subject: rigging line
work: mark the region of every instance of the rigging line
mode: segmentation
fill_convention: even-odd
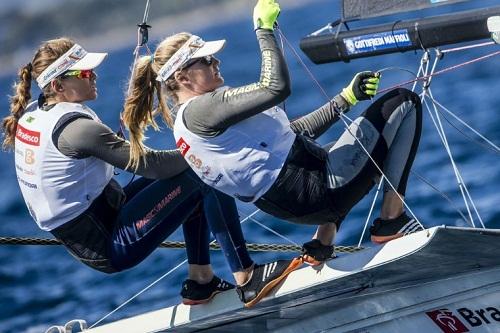
[[[460,191],[464,200],[465,205],[469,216],[469,221],[474,228],[476,227],[472,215],[466,196],[464,192],[464,187],[463,180],[460,175],[460,173],[456,165],[447,140],[446,135],[442,126],[443,125],[439,126],[440,122],[439,118],[436,114],[436,120],[435,118],[426,99],[425,100],[425,95],[431,92],[427,89],[425,89],[421,96],[421,98],[427,109],[433,123],[447,153],[451,163],[458,185]]]
[[[467,186],[466,186],[461,174],[459,174],[460,180],[461,178],[462,183],[464,183],[464,188],[465,192],[474,211],[483,229],[486,229],[486,227],[479,212],[475,203],[472,198]]]
[[[352,136],[375,166],[382,176],[386,178],[386,182],[396,195],[408,211],[415,219],[418,224],[424,229],[426,229],[415,214],[413,212],[404,199],[397,191],[395,187],[388,179],[383,171],[359,139],[358,137],[353,134],[350,128],[345,119],[345,118],[349,120],[353,125],[358,126],[352,120],[343,113],[338,111],[334,108],[332,108],[339,118],[344,124],[345,130]],[[302,65],[326,97],[329,102],[332,103],[331,99],[302,60],[294,48],[281,30],[282,29],[277,29],[280,35],[282,35],[284,40]],[[359,126],[357,127],[361,130]]]
[[[458,169],[458,167],[456,167],[456,173],[457,175],[460,179],[468,199],[480,223],[483,228],[486,228],[474,202],[465,183],[461,174]],[[436,104],[432,104],[435,111],[436,117],[438,119],[440,127],[442,131],[444,136],[446,137],[445,132],[440,119],[439,114],[438,107],[437,109]],[[429,88],[429,95],[431,99],[434,99],[433,96],[432,92]],[[469,210],[469,208],[467,202],[464,195],[464,199],[466,204],[467,209]],[[439,59],[438,57],[435,61],[436,64]],[[446,139],[446,143],[448,144],[448,142]],[[451,155],[451,151],[450,149],[450,153]],[[472,215],[471,213],[471,217],[472,219]]]
[[[418,77],[418,74],[412,71],[401,67],[394,66],[390,66],[378,70],[375,72],[381,73],[390,70],[398,70],[410,73],[414,77]]]
[[[164,274],[137,293],[120,305],[115,309],[100,319],[88,328],[92,328],[117,311],[145,292],[176,270],[186,263],[187,263],[187,259],[184,259],[183,261],[173,268],[168,271],[168,272]],[[241,224],[252,218],[252,217],[261,210],[257,209],[251,214],[245,218],[239,223]],[[216,241],[215,239],[211,241],[209,245],[212,245]]]
[[[134,58],[132,65],[130,69],[130,73],[127,90],[127,96],[130,96],[132,94],[132,90],[134,75],[134,73],[139,55],[139,50],[144,45],[150,55],[151,51],[147,45],[148,37],[148,30],[151,26],[147,24],[147,20],[149,15],[150,7],[150,0],[147,0],[143,17],[142,23],[137,25],[138,26],[137,35],[137,43],[135,48],[133,52]],[[125,130],[125,124],[124,124],[122,112],[120,112],[119,117],[119,130],[117,134],[120,138],[126,139]],[[134,171],[132,176],[127,185],[130,185],[134,180],[136,175]]]
[[[88,328],[92,328],[94,327],[126,305],[139,296],[149,289],[161,280],[170,274],[183,265],[187,262],[187,259],[184,259],[184,260],[171,269],[166,273],[164,274],[137,293],[127,300],[121,304],[116,308],[97,321]]]
[[[415,171],[414,170],[410,170],[411,173],[417,176],[420,180],[428,185],[432,188],[449,202],[455,209],[466,223],[469,222],[467,218],[460,210],[450,198],[445,194],[434,186],[426,179]],[[416,77],[422,73],[428,73],[429,69],[429,52],[426,50],[421,59],[418,71]],[[421,96],[422,101],[425,102],[426,107],[429,108],[425,99],[426,90],[425,89]],[[415,91],[416,85],[416,81],[413,86],[412,91]],[[432,113],[430,113],[432,120],[434,121]],[[437,131],[440,137],[441,133]]]
[[[456,125],[444,114],[442,109],[438,109],[438,110],[445,121],[458,132],[466,139],[470,142],[482,148],[487,151],[498,154],[500,154],[500,150],[496,146],[492,147],[489,145],[480,141],[475,139],[463,131]]]
[[[364,227],[357,246],[359,249],[361,246],[361,244],[369,222],[371,218],[371,215],[374,209],[375,204],[379,194],[382,184],[384,180],[384,176],[383,178],[382,176],[377,187],[377,189],[372,202],[370,209],[365,222]]]
[[[500,151],[500,147],[499,147],[494,143],[484,136],[479,132],[473,128],[464,121],[462,120],[451,111],[436,100],[434,98],[430,97],[432,102],[439,106],[440,108],[449,114],[463,125],[466,127],[490,145],[492,147],[487,147],[487,149],[491,150],[497,153],[499,153]],[[448,122],[465,136],[468,137],[465,133],[462,132],[457,128],[450,122],[448,120]],[[484,147],[486,145],[483,143],[478,142],[472,138],[470,139]]]
[[[464,221],[464,222],[469,223],[468,219],[467,218],[459,208],[451,199],[451,198],[441,191],[435,186],[427,179],[425,178],[420,174],[413,170],[409,171],[421,181],[426,184],[448,201],[458,213]]]
[[[495,52],[479,57],[473,59],[462,63],[457,64],[432,73],[428,75],[421,76],[414,79],[402,82],[398,84],[378,91],[377,94],[381,94],[390,90],[406,85],[419,81],[424,81],[434,77],[459,68],[490,58],[494,56],[500,55],[500,51],[495,51]]]
[[[149,16],[150,6],[150,0],[147,0],[143,17],[143,20],[141,24],[138,24],[137,35],[137,43],[135,48],[133,52],[134,60],[130,71],[130,75],[127,92],[130,96],[132,88],[132,83],[134,76],[134,72],[135,68],[139,55],[139,51],[142,46],[146,46],[145,47],[150,55],[151,51],[147,45],[148,39],[148,30],[151,26],[147,25],[147,20]]]
[[[446,135],[441,125],[441,130],[440,130],[427,102],[425,96],[431,96],[432,94],[430,87],[430,78],[424,83],[421,95],[420,95],[423,105],[424,103],[435,126],[438,134],[441,139],[444,146],[448,154],[455,174],[457,178],[458,185],[467,209],[470,219],[472,226],[475,227],[474,221],[467,202],[461,183],[463,183],[463,179],[462,179],[459,171],[455,164],[450,148],[447,141]],[[426,50],[421,59],[421,63],[419,71],[419,75],[421,72],[425,77],[429,73],[430,59],[430,54],[428,50]],[[437,53],[437,56],[430,70],[431,75],[434,72],[438,62],[441,58],[439,57],[439,53]],[[436,116],[439,122],[439,117],[436,111]],[[437,107],[433,104],[435,111]],[[465,218],[466,223],[470,221]],[[455,206],[453,202],[451,206]],[[414,87],[415,89],[416,84],[415,82]],[[471,202],[473,200],[470,198]],[[461,213],[458,209],[459,213]]]
[[[301,65],[306,72],[316,85],[329,103],[331,103],[331,99],[329,95],[324,89],[317,79],[315,77],[308,67],[304,62],[300,56],[288,40],[282,31],[280,27],[277,30],[280,36],[285,42]],[[332,108],[336,114],[340,117],[342,117],[342,113],[337,110],[336,108]]]
[[[482,47],[486,46],[495,45],[496,43],[492,41],[488,41],[490,42],[486,42],[470,45],[464,46],[448,49],[443,50],[440,52],[444,53],[448,53],[452,52],[461,51],[474,48]]]
[[[258,225],[272,233],[277,236],[297,246],[299,246],[299,244],[290,239],[274,230],[269,227],[266,226],[254,218],[250,216],[250,220]]]
[[[150,10],[150,0],[147,0],[147,1],[144,14],[143,19],[143,23],[146,23],[148,19]]]
[[[472,214],[469,207],[469,202],[472,207],[482,227],[486,228],[474,202],[466,184],[457,166],[453,162],[454,170],[460,185],[461,185],[460,189],[468,212],[471,218],[471,220],[475,228],[474,223],[472,219]],[[439,124],[444,136],[445,136],[444,128],[442,126],[440,119],[438,110],[435,104],[433,104],[436,116],[438,120]],[[433,98],[432,93],[433,92],[429,91],[431,100]],[[450,157],[451,159],[451,150],[449,150]],[[446,145],[448,145],[448,141],[446,139]]]
[[[422,61],[421,60],[419,67],[419,68],[416,74],[417,74],[416,77],[417,77],[423,72],[424,68],[423,69],[424,65]],[[418,82],[417,81],[413,83],[413,87],[412,85],[411,91],[415,92],[417,85]]]
[[[428,72],[429,74],[430,58],[430,52],[427,50],[426,50],[423,55],[421,60],[422,68],[421,74],[425,76]],[[425,92],[428,90],[424,89],[429,86],[429,82],[428,79],[425,79],[423,85],[422,83],[423,91]],[[416,86],[418,82],[416,80],[415,84]]]

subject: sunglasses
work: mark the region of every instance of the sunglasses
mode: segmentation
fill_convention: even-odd
[[[88,70],[71,70],[67,71],[60,76],[64,78],[67,77],[75,77],[79,79],[91,78],[96,77],[96,76],[95,72],[92,69]]]
[[[214,62],[216,58],[211,55],[210,55],[199,58],[190,60],[182,69],[186,69],[190,67],[199,62],[203,64],[204,65],[209,66]]]

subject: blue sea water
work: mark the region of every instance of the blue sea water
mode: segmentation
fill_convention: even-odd
[[[51,325],[64,323],[75,318],[81,318],[92,324],[184,260],[184,251],[159,249],[134,269],[110,276],[93,271],[75,260],[60,246],[0,246],[0,332],[42,332]],[[498,78],[500,74],[500,58],[494,57],[482,62],[463,67],[435,78],[431,86],[435,98],[462,119],[498,145],[500,144],[500,99]],[[499,155],[471,141],[444,120],[444,126],[458,166],[486,226],[490,228],[500,228],[500,202],[498,192],[500,181]],[[228,41],[226,48],[220,55],[222,72],[228,85],[237,86],[258,80],[260,59],[249,12],[248,18],[194,32],[207,39],[224,38]],[[1,152],[0,157],[0,236],[23,237],[50,237],[37,228],[26,210],[16,180],[12,154]],[[465,211],[451,166],[428,113],[426,111],[421,142],[414,169],[450,198],[459,209]],[[99,70],[99,99],[89,104],[109,126],[116,128],[131,59],[131,47],[111,53]],[[377,70],[391,66],[417,71],[421,53],[406,53],[317,66],[305,59],[306,64],[328,93],[333,96],[347,84],[355,73],[361,70]],[[407,194],[408,204],[426,226],[443,225],[465,225],[454,207],[428,186],[413,175],[410,179]],[[317,0],[306,6],[291,9],[283,8],[280,21],[283,31],[299,53],[298,43],[301,37],[338,17],[338,8],[331,1]],[[179,303],[180,282],[186,277],[186,267],[182,266],[107,319],[114,320]],[[325,99],[287,47],[285,48],[293,84],[293,93],[285,105],[290,118],[299,117],[324,103]],[[348,215],[337,239],[337,244],[348,245],[357,243],[373,196],[373,192]],[[315,228],[295,225],[280,221],[259,212],[255,218],[299,244],[309,239]],[[284,243],[285,241],[248,220],[242,225],[248,242],[257,243]],[[439,68],[448,67],[497,50],[497,45],[448,55],[439,63]],[[173,148],[173,139],[170,131],[164,128],[160,133],[149,133],[148,145],[157,148]],[[2,117],[8,113],[8,95],[15,76],[0,78],[0,108]],[[398,69],[384,72],[382,88],[411,79],[411,75]],[[217,274],[231,280],[228,268],[219,252],[212,251],[213,264]],[[338,137],[344,127],[339,122],[320,139],[320,143],[326,143]],[[289,254],[253,253],[256,262],[289,256]],[[255,211],[252,205],[239,205],[242,218]],[[350,115],[357,115],[369,104],[363,101]],[[130,179],[130,175],[123,173],[117,177],[124,184]],[[182,240],[182,235],[177,233],[168,240]],[[472,133],[458,125],[461,131],[474,138]],[[493,5],[497,1],[484,1]],[[180,30],[190,29],[188,24]]]

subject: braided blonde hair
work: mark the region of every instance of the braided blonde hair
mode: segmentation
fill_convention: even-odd
[[[71,48],[75,44],[71,39],[62,37],[44,42],[38,49],[30,63],[20,68],[18,75],[20,80],[13,85],[14,95],[10,97],[10,115],[4,118],[2,122],[2,127],[4,134],[3,149],[8,150],[14,148],[15,137],[17,126],[19,120],[25,112],[27,106],[31,98],[31,81],[36,79],[46,68]],[[51,97],[53,93],[49,84],[43,91],[45,98]]]

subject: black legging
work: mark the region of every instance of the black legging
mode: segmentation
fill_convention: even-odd
[[[256,202],[256,206],[266,212],[279,218],[302,224],[322,224],[333,221],[338,226],[349,212],[370,190],[380,176],[380,172],[348,131],[346,130],[335,144],[326,151],[309,138],[298,135],[278,178],[268,192]],[[420,137],[422,116],[421,103],[418,95],[406,89],[398,89],[388,92],[376,101],[359,117],[350,126],[350,130],[360,140],[387,177],[401,195],[405,194],[408,175],[414,160]]]

